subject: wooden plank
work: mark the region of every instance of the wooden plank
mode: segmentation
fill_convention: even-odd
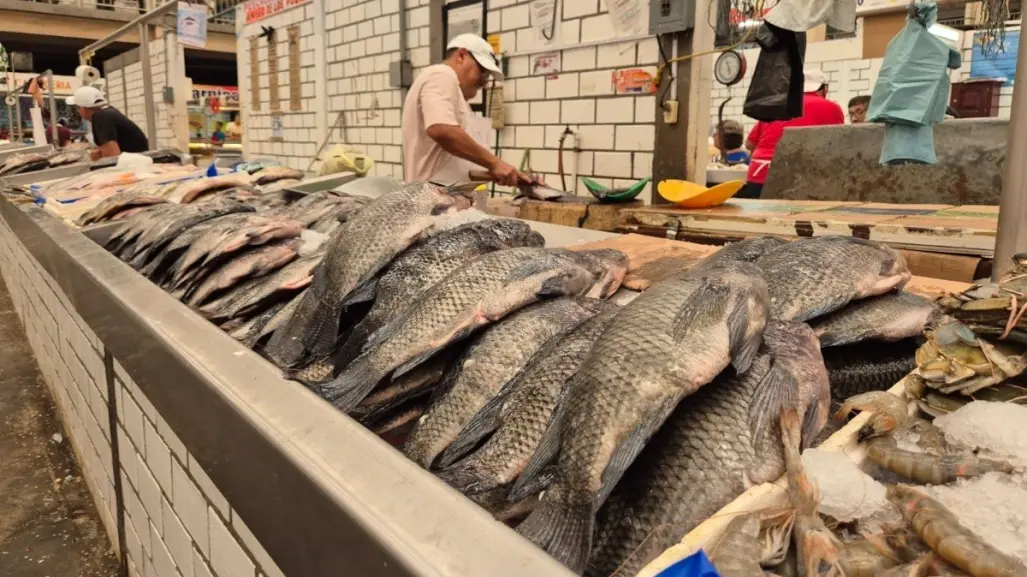
[[[525,199],[520,208],[520,218],[572,227],[579,228],[586,215],[587,204],[583,202],[558,203]]]
[[[585,219],[581,226],[588,229],[606,231],[614,231],[621,211],[631,208],[639,208],[644,206],[643,201],[636,200],[627,203],[607,204],[596,202],[587,205],[587,214]]]
[[[915,275],[935,278],[945,280],[970,283],[974,280],[975,274],[982,260],[981,257],[906,250],[898,249],[905,258],[910,271]]]

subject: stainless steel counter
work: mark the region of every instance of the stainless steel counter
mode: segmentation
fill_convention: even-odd
[[[132,561],[133,535],[145,531],[137,517],[149,514],[155,541],[135,564],[157,563],[167,553],[181,572],[190,548],[180,545],[173,519],[180,520],[201,560],[225,574],[235,562],[253,565],[261,575],[318,576],[566,576],[564,568],[356,423],[298,384],[283,379],[275,368],[197,315],[84,236],[35,207],[24,211],[0,198],[0,240],[8,253],[0,262],[30,336],[64,414],[79,410],[61,369],[47,370],[77,344],[63,337],[61,314],[71,317],[103,359],[103,375],[92,374],[110,418],[105,442],[73,440],[89,467],[89,445],[95,449],[114,490],[95,489],[111,512],[117,535]],[[542,231],[554,245],[576,243],[615,235],[562,227]],[[147,429],[143,439],[135,439],[132,407],[138,405],[160,439]],[[159,488],[157,514],[147,504],[147,468]],[[165,451],[170,448],[169,487],[164,487]],[[32,291],[47,286],[54,292],[47,298],[36,298]],[[190,496],[194,487],[202,493],[201,509]],[[144,511],[133,514],[134,494],[142,501]],[[225,552],[239,546],[245,555],[236,559]],[[74,349],[83,366],[93,364]],[[138,464],[125,458],[134,448]]]

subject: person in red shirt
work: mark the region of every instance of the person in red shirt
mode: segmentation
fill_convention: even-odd
[[[844,124],[845,116],[840,105],[826,98],[828,89],[824,74],[819,70],[804,70],[804,81],[803,116],[785,121],[759,122],[752,128],[745,145],[752,153],[746,183],[733,198],[759,198],[768,174],[776,146],[782,137],[785,128]]]

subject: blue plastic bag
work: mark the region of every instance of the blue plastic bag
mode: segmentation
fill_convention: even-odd
[[[656,577],[720,577],[716,569],[705,554],[703,550],[699,551],[676,562],[659,573]]]

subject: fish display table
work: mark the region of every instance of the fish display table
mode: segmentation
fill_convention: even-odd
[[[522,218],[591,229],[663,237],[705,244],[718,244],[757,235],[792,237],[833,235],[856,236],[882,242],[903,251],[913,273],[960,281],[968,281],[982,276],[994,249],[998,212],[998,206],[910,205],[830,201],[801,201],[733,199],[721,206],[704,209],[688,209],[670,205],[606,205],[588,201],[560,203],[527,200],[514,207],[508,200],[490,199],[489,210],[495,213],[515,211]]]

